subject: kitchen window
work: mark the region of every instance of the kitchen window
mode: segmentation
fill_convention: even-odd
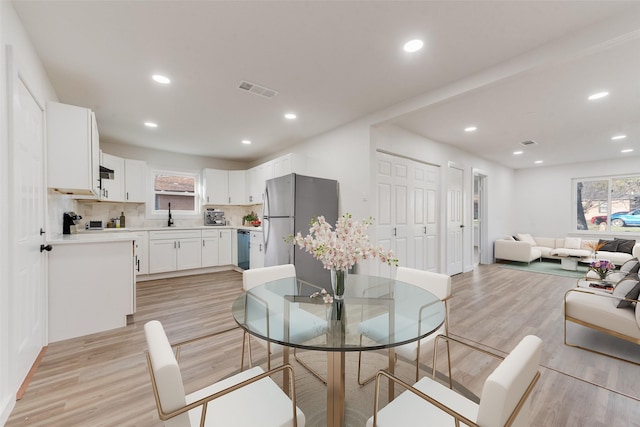
[[[199,214],[199,207],[197,201],[197,189],[200,175],[192,173],[180,173],[168,171],[157,170],[153,172],[153,198],[154,214],[168,214],[169,202],[172,213],[195,214]]]

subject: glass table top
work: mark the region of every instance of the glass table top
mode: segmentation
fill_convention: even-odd
[[[314,285],[291,278],[276,280],[256,287],[238,297],[233,303],[232,313],[238,325],[253,335],[272,342],[292,347],[326,351],[358,351],[393,347],[418,340],[434,332],[443,324],[445,317],[445,304],[431,293],[417,286],[387,278],[348,274],[344,300],[325,303],[321,297],[309,297],[320,289]]]

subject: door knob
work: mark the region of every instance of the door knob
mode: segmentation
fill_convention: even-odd
[[[40,247],[40,252],[46,251],[50,251],[52,250],[52,246],[51,245],[47,245],[41,244]]]

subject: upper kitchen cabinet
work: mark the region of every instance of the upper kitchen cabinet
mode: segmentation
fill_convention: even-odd
[[[247,173],[248,183],[247,187],[248,189],[248,193],[247,197],[250,204],[263,203],[263,195],[265,188],[265,165],[261,164],[248,170]]]
[[[204,199],[203,203],[206,205],[240,205],[247,204],[247,194],[246,171],[242,170],[230,171],[225,170],[205,169],[203,174],[204,176]]]
[[[229,204],[228,186],[229,180],[228,171],[224,170],[208,169],[204,169],[204,204]]]
[[[99,137],[95,115],[90,109],[49,101],[47,105],[46,117],[47,121],[47,183],[48,187],[65,194],[91,195],[98,196],[100,192],[99,184],[99,168],[100,164]]]
[[[145,195],[146,162],[138,160],[124,159],[125,191],[125,202],[137,202],[142,203],[146,202]]]
[[[232,171],[228,171],[228,192],[229,204],[237,205],[248,204],[247,191],[247,182],[246,177],[248,172],[244,170],[234,170]]]
[[[125,159],[105,153],[102,153],[100,165],[113,171],[113,175],[108,178],[103,177],[101,180],[101,191],[100,200],[107,201],[121,202],[125,201]]]

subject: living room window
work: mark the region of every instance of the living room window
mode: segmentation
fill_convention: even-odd
[[[640,176],[625,176],[618,177],[575,179],[573,183],[576,211],[576,230],[583,231],[593,231],[623,233],[640,233]]]
[[[197,185],[199,177],[197,174],[189,173],[180,173],[168,171],[157,170],[153,172],[153,214],[167,214],[170,203],[172,213],[191,214],[198,214],[199,207],[197,201]]]

